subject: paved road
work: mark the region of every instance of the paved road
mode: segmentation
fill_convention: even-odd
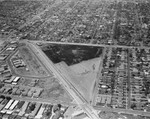
[[[40,58],[50,71],[51,71],[55,74],[58,79],[69,93],[74,99],[77,103],[84,111],[91,119],[99,119],[99,117],[96,112],[93,108],[93,107],[89,105],[86,101],[78,91],[70,82],[69,83],[67,79],[66,81],[66,77],[62,76],[64,75],[60,73],[54,65],[49,59],[41,50],[40,48],[33,44],[30,44],[30,46],[34,52],[37,52],[37,56]]]
[[[100,47],[106,47],[119,48],[129,48],[130,49],[135,48],[146,49],[150,49],[150,47],[148,47],[142,46],[144,47],[136,46],[126,46],[116,45],[112,45],[98,44],[90,44],[76,43],[63,42],[59,42],[47,41],[35,41],[31,40],[27,42],[34,43],[43,43],[48,44],[46,43],[57,44],[61,44],[68,45],[66,44],[71,45],[78,45],[87,46]]]
[[[130,75],[130,56],[129,58],[130,53],[130,49],[128,49],[127,58],[127,68],[128,72],[127,70],[128,75],[126,76],[128,76],[127,79],[127,84],[128,98],[128,110],[131,106],[131,88]]]
[[[96,99],[98,92],[98,87],[100,79],[101,76],[102,78],[102,73],[101,73],[103,66],[103,61],[105,57],[104,57],[106,53],[106,48],[104,48],[103,51],[100,61],[99,69],[96,80],[95,83],[96,81],[96,86],[94,88],[93,96],[92,105],[96,105]]]

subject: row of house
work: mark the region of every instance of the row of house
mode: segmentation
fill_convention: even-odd
[[[66,111],[68,108],[65,106],[59,105],[61,106],[55,105],[47,104],[35,102],[31,102],[25,101],[15,100],[7,97],[1,96],[0,97],[0,118],[5,119],[9,119],[9,118],[13,119],[20,118],[20,119],[24,118],[37,119],[41,119],[42,117],[55,119],[62,119],[63,115]],[[54,113],[54,109],[57,108],[57,109]],[[15,118],[10,118],[13,117]]]
[[[109,107],[118,108],[126,108],[127,106],[127,104],[126,99],[128,98],[127,83],[127,74],[128,76],[127,68],[128,64],[127,59],[127,50],[122,48],[107,48],[106,51],[106,53],[103,60],[103,67],[101,72],[101,76],[99,77],[98,92],[96,100],[96,105],[105,105]]]
[[[42,92],[44,90],[42,88],[32,87],[32,88],[24,86],[20,86],[16,85],[18,86],[14,85],[15,86],[11,85],[6,85],[6,84],[1,88],[0,89],[0,93],[9,94],[17,95],[20,96],[20,95],[30,97],[38,98]]]

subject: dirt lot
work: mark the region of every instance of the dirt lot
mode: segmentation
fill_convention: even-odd
[[[103,111],[99,113],[99,116],[103,119],[150,119],[149,117],[137,116],[125,114],[121,114],[109,112]]]
[[[25,68],[20,68],[16,71],[19,73],[25,75],[40,76],[47,76],[48,74],[47,70],[45,68],[41,63],[30,50],[29,48],[25,46],[21,46],[20,48],[19,46],[19,53],[18,53],[23,60],[27,66],[27,67],[29,70],[30,71],[26,71]]]
[[[42,94],[41,95],[42,98],[49,99],[55,99],[55,100],[68,102],[68,103],[72,101],[71,97],[69,95],[59,83],[56,78],[50,78],[52,79],[39,80],[39,81],[37,85],[39,87],[44,88],[44,90]]]
[[[92,99],[93,89],[95,82],[97,79],[97,75],[100,63],[101,63],[101,58],[93,58],[95,59],[84,61],[83,62],[70,66],[66,66],[68,65],[64,62],[63,62],[56,64],[56,66],[60,71],[66,78],[67,79],[74,85],[83,96],[86,100],[90,102]]]
[[[21,80],[20,81],[20,85],[28,86],[33,87],[41,88],[44,89],[40,96],[40,98],[52,100],[56,100],[60,102],[61,101],[68,102],[66,103],[72,102],[72,98],[71,97],[61,85],[59,84],[58,79],[57,79],[53,77],[49,78],[42,79],[30,78],[24,78]]]

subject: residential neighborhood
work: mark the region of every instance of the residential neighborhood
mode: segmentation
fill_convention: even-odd
[[[0,0],[0,119],[150,119],[150,52],[150,0],[39,0],[35,1],[25,0]]]

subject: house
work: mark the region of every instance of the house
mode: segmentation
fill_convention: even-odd
[[[9,70],[8,72],[4,72],[2,73],[3,77],[10,77],[11,76],[11,72]]]
[[[18,89],[17,87],[13,88],[12,93],[12,94],[16,94],[16,92]]]
[[[29,91],[29,89],[28,88],[24,88],[22,92],[23,97],[24,96],[27,96]]]
[[[6,58],[5,56],[0,56],[0,61],[4,61]]]
[[[37,88],[33,95],[34,98],[38,98],[43,90],[43,89],[38,88],[38,90]]]
[[[10,79],[6,80],[5,79],[5,83],[10,83],[14,80],[16,76],[12,76]]]
[[[34,93],[36,92],[36,87],[35,89],[34,87],[30,89],[27,95],[27,96],[31,97],[33,94]]]
[[[4,61],[8,56],[8,54],[4,53],[6,54],[0,54],[0,61]]]

